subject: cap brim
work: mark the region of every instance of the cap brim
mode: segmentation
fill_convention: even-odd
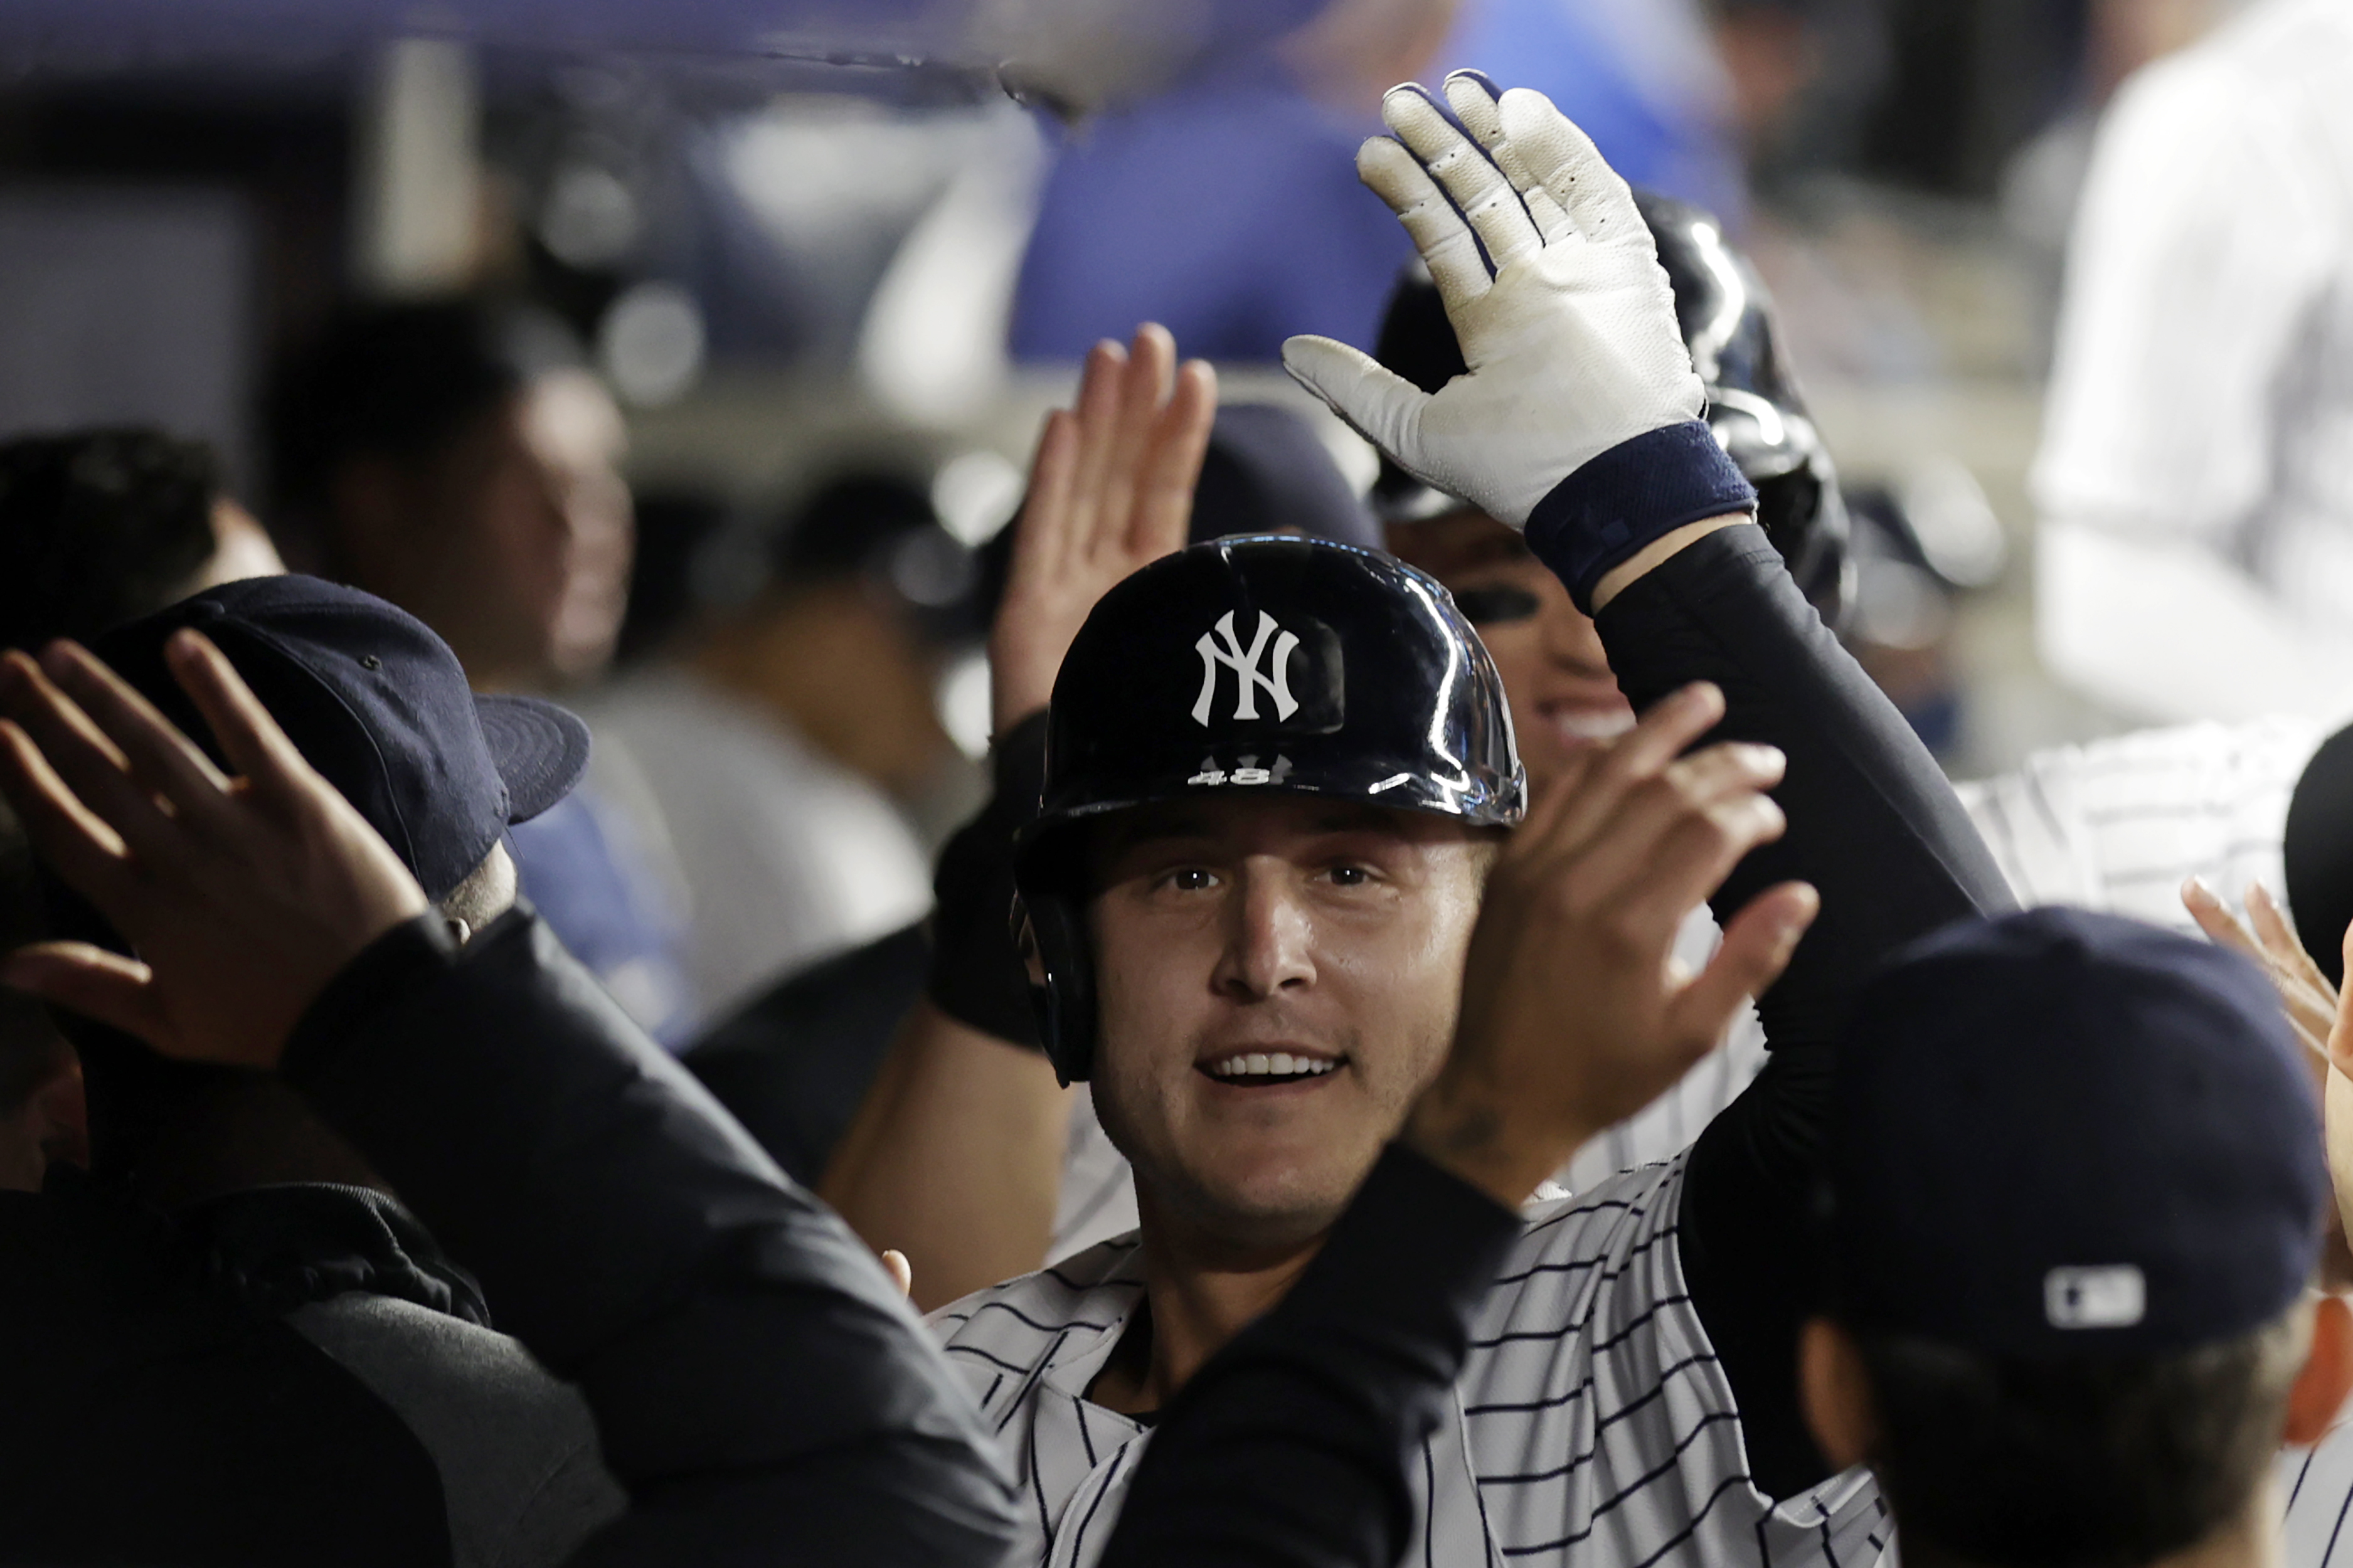
[[[493,762],[508,790],[510,825],[528,821],[563,800],[581,781],[589,761],[590,735],[586,724],[569,710],[537,698],[503,695],[476,695],[478,717]]]

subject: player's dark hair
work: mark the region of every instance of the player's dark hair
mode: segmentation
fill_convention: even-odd
[[[1865,1337],[1860,1344],[1877,1420],[1878,1441],[1870,1461],[1899,1523],[1907,1561],[1918,1564],[1962,1563],[1990,1568],[2137,1568],[2205,1541],[2246,1509],[2277,1450],[2287,1396],[2308,1345],[2309,1313],[2300,1306],[2245,1337],[2174,1355],[2052,1362],[1992,1357],[1913,1337]]]
[[[174,599],[216,548],[211,512],[220,494],[219,468],[208,446],[142,427],[23,437],[0,443],[0,647],[35,648],[58,637],[89,637],[121,622],[153,612]]]
[[[853,469],[833,475],[810,494],[776,534],[770,564],[774,579],[786,585],[801,586],[839,581],[878,569],[893,546],[913,535],[938,531],[939,521],[926,490],[907,475],[881,469]]]
[[[577,342],[559,320],[537,309],[494,300],[457,298],[359,307],[335,319],[313,344],[281,366],[269,392],[266,416],[274,510],[319,530],[338,473],[352,460],[374,457],[411,463],[427,460],[539,375],[580,363]]]

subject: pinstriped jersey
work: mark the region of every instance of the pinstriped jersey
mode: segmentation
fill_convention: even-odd
[[[1681,1158],[1617,1175],[1587,1194],[1529,1205],[1525,1230],[1481,1310],[1451,1410],[1414,1458],[1418,1536],[1405,1561],[1414,1564],[1610,1568],[1737,1563],[1765,1568],[1873,1568],[1893,1539],[1871,1479],[1855,1471],[1777,1506],[1752,1488],[1731,1391],[1686,1293],[1675,1239],[1685,1162]],[[966,1374],[1019,1478],[1027,1517],[1026,1546],[1009,1561],[1085,1568],[1100,1556],[1148,1435],[1139,1424],[1085,1398],[1143,1296],[1138,1240],[1132,1236],[1107,1242],[1041,1272],[972,1295],[930,1320],[950,1357]]]
[[[1963,804],[2021,905],[2063,904],[2126,915],[2194,936],[2199,932],[2179,901],[2179,889],[2189,875],[2203,875],[2229,901],[2242,902],[2249,882],[2260,880],[2284,902],[2281,846],[2290,794],[2327,731],[2310,721],[2281,716],[2235,725],[2209,722],[2142,731],[2036,752],[2015,773],[1957,787]]]
[[[2343,1420],[2312,1447],[2284,1450],[2276,1470],[2277,1489],[2284,1507],[2281,1561],[2290,1568],[2345,1568],[2353,1563],[2353,1420]]]

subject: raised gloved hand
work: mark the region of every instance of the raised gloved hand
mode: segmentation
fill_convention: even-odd
[[[1428,395],[1359,352],[1322,337],[1295,337],[1282,346],[1283,366],[1409,472],[1520,528],[1549,489],[1616,444],[1700,416],[1707,401],[1675,321],[1675,300],[1629,187],[1549,99],[1519,86],[1496,100],[1484,79],[1459,70],[1447,79],[1447,98],[1487,151],[1468,142],[1419,87],[1392,87],[1380,110],[1397,138],[1373,137],[1357,153],[1357,173],[1405,225],[1437,285],[1471,373]]]
[[[1356,350],[1322,337],[1294,337],[1284,345],[1285,368],[1410,473],[1514,526],[1524,526],[1539,499],[1588,461],[1630,438],[1700,417],[1705,396],[1676,324],[1672,290],[1628,185],[1603,161],[1591,142],[1540,93],[1521,88],[1494,98],[1484,79],[1459,71],[1445,83],[1450,101],[1486,150],[1466,139],[1417,85],[1390,89],[1383,117],[1397,137],[1368,139],[1358,153],[1359,176],[1396,211],[1431,271],[1471,373],[1428,395]]]

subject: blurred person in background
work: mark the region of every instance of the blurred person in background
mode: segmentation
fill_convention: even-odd
[[[1723,37],[1748,36],[1754,12],[1788,10],[1751,0],[1464,0],[1452,32],[1436,57],[1441,64],[1508,73],[1515,82],[1543,91],[1581,125],[1630,184],[1705,206],[1737,231],[1745,218],[1748,198],[1742,161],[1740,110],[1749,100],[1728,68]],[[1762,50],[1743,50],[1742,62]]]
[[[318,342],[282,369],[269,407],[274,528],[310,568],[385,598],[421,618],[450,644],[479,692],[543,689],[590,679],[610,658],[625,608],[633,531],[630,495],[617,467],[626,442],[621,416],[560,321],[527,308],[479,299],[360,308],[334,321]],[[524,892],[560,936],[649,1033],[674,1047],[687,1038],[696,1016],[678,954],[681,918],[630,817],[595,783],[513,834]]]
[[[1170,87],[1073,130],[1053,164],[1017,289],[1011,346],[1017,358],[1075,360],[1142,318],[1164,321],[1190,350],[1214,361],[1273,362],[1285,334],[1311,331],[1360,344],[1373,341],[1394,274],[1410,254],[1353,176],[1353,156],[1382,90],[1435,63],[1504,71],[1543,90],[1591,130],[1603,153],[1635,183],[1711,207],[1738,224],[1747,206],[1740,146],[1746,120],[1768,121],[1788,98],[1804,47],[1767,48],[1799,26],[1789,5],[1733,0],[1335,0],[1246,13],[1212,10],[1217,24]],[[1311,13],[1278,37],[1282,21]]]
[[[59,637],[87,638],[207,588],[285,570],[265,531],[224,488],[218,462],[209,446],[148,428],[126,427],[19,437],[0,444],[0,646],[37,648]],[[0,1190],[38,1192],[51,1165],[88,1163],[86,1117],[79,1062],[42,1007],[19,994],[0,993]],[[27,941],[42,918],[29,856],[13,818],[0,808],[0,931]]]
[[[1009,344],[1016,358],[1078,361],[1099,341],[1122,341],[1139,320],[1163,321],[1189,350],[1214,361],[1272,363],[1287,333],[1314,331],[1352,342],[1369,342],[1394,272],[1410,255],[1393,225],[1354,179],[1352,159],[1382,89],[1429,64],[1455,18],[1453,0],[1293,0],[1261,8],[1217,7],[1174,81],[1137,104],[1107,112],[1069,133],[1050,174],[1016,289]]]
[[[2089,0],[2084,8],[2084,45],[2076,96],[2052,121],[2010,155],[2002,171],[2000,195],[2003,222],[2025,246],[2053,294],[2049,308],[2055,312],[2068,237],[2083,192],[2100,117],[2121,85],[2146,66],[2196,41],[2218,21],[2239,8],[2245,0]]]
[[[979,571],[970,550],[944,529],[930,499],[928,474],[877,468],[844,470],[818,484],[774,535],[768,583],[760,610],[723,623],[706,637],[697,657],[715,679],[763,704],[834,761],[871,782],[921,818],[960,758],[942,721],[935,692],[947,645],[978,630],[968,614]]]
[[[973,584],[971,554],[941,527],[924,491],[909,478],[878,469],[846,472],[824,482],[781,526],[765,561],[749,568],[766,581],[740,604],[686,628],[671,647],[591,699],[585,708],[602,742],[626,755],[678,868],[691,933],[684,962],[699,1013],[722,1020],[787,973],[913,926],[931,907],[928,852],[908,813],[941,788],[960,757],[937,715],[943,628]]]
[[[2045,663],[2088,696],[2137,716],[2175,721],[2293,713],[2325,724],[2353,712],[2353,15],[2335,0],[2261,0],[2198,43],[2138,72],[2121,88],[2100,128],[2073,235],[2041,452],[2031,479],[2039,513],[2038,637]]]

